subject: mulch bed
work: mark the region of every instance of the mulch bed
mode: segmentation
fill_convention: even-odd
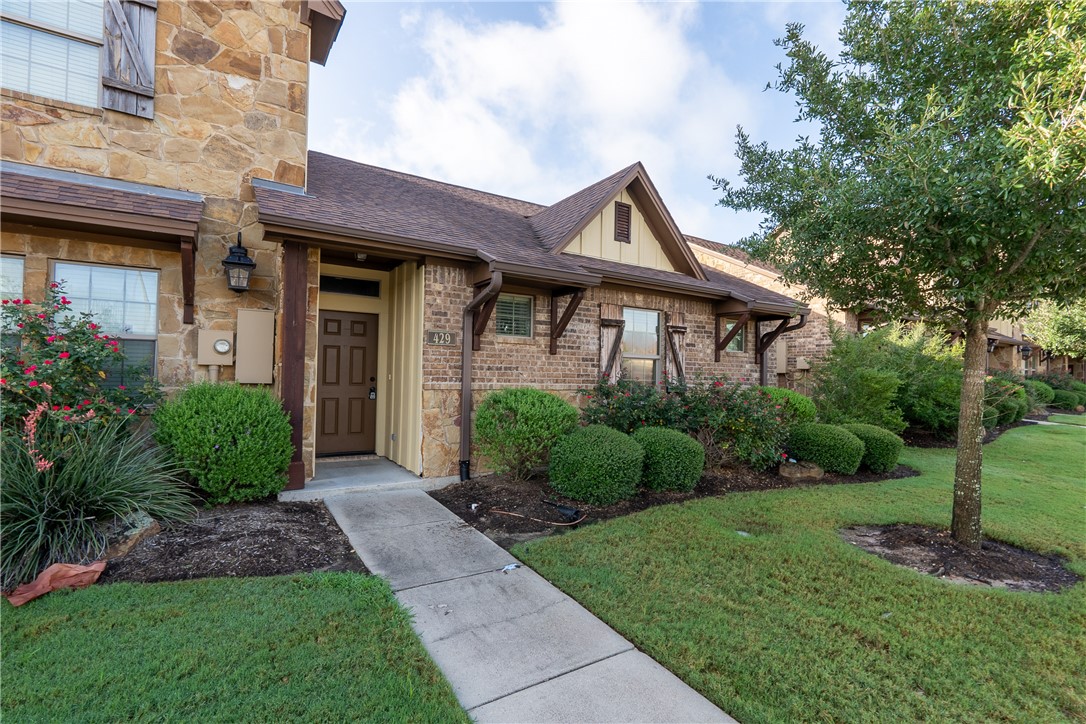
[[[159,582],[213,577],[269,576],[318,571],[351,571],[363,573],[367,571],[346,537],[322,502],[304,502],[281,503],[271,500],[255,503],[227,505],[200,511],[194,520],[165,530],[140,542],[124,557],[111,560],[99,581],[107,583],[120,582]]]
[[[843,539],[891,562],[950,582],[1037,592],[1056,592],[1075,585],[1082,577],[1066,569],[1058,556],[1046,556],[996,541],[984,541],[978,551],[960,545],[950,537],[950,532],[913,525],[898,524],[889,526],[860,526],[843,529],[841,535]]]
[[[907,446],[922,448],[957,448],[957,443],[956,437],[948,438],[937,436],[929,431],[910,428],[903,432],[901,436]],[[1029,415],[1025,419],[1006,425],[997,427],[987,431],[983,440],[983,444],[988,444],[996,439],[1008,430],[1030,425],[1037,421],[1047,419],[1047,414]]]
[[[558,496],[550,489],[544,476],[538,476],[525,481],[517,481],[507,475],[489,475],[452,485],[429,493],[436,500],[478,530],[506,549],[519,542],[551,534],[576,526],[558,525],[565,521],[556,508],[541,501],[546,500],[578,509],[585,516],[580,525],[622,516],[657,506],[730,493],[782,489],[817,484],[855,484],[910,477],[919,473],[903,464],[887,474],[858,474],[850,476],[828,474],[818,481],[787,479],[773,472],[760,473],[746,468],[736,468],[719,475],[704,474],[693,492],[686,493],[653,491],[643,491],[635,498],[607,506],[590,506]]]

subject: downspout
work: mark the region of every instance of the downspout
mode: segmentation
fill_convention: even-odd
[[[472,377],[472,354],[475,312],[499,293],[502,285],[502,271],[492,271],[489,284],[479,292],[464,309],[463,318],[461,390],[461,430],[459,472],[461,481],[470,480],[470,453],[471,431],[472,393],[471,387]]]

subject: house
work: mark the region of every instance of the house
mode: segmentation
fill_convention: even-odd
[[[657,382],[700,374],[726,374],[746,382],[768,381],[778,368],[776,339],[803,327],[811,310],[786,295],[698,261],[641,164],[633,164],[551,206],[529,203],[312,152],[307,143],[308,63],[326,61],[345,12],[336,0],[250,3],[102,0],[64,18],[5,14],[0,185],[0,272],[5,294],[40,298],[50,280],[64,281],[77,307],[95,311],[121,342],[133,369],[146,363],[169,390],[208,377],[273,386],[291,416],[295,453],[289,487],[302,487],[319,457],[373,451],[422,476],[471,475],[470,415],[483,392],[507,386],[533,385],[571,398],[607,373]],[[68,66],[54,67],[36,55],[37,38],[68,45]],[[252,274],[247,284],[228,283],[224,261]],[[87,61],[101,56],[101,75],[87,76]],[[45,69],[21,76],[8,68]]]
[[[861,314],[832,308],[826,298],[810,297],[805,288],[786,285],[780,279],[780,273],[772,265],[755,259],[738,247],[687,235],[686,240],[696,257],[702,264],[782,294],[800,296],[811,309],[805,326],[781,336],[776,343],[776,379],[774,384],[808,394],[810,390],[810,366],[824,357],[832,345],[831,329],[859,332],[870,319]]]

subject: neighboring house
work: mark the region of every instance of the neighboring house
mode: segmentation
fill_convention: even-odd
[[[832,345],[831,327],[847,331],[861,331],[865,320],[854,313],[831,309],[826,299],[809,296],[805,287],[788,286],[780,280],[780,273],[771,265],[754,259],[737,247],[692,236],[686,236],[686,240],[701,263],[779,293],[803,298],[810,309],[810,314],[803,328],[781,335],[776,344],[776,385],[806,393],[810,391],[809,371],[812,364],[824,357]]]
[[[0,270],[5,293],[40,300],[49,281],[62,279],[77,307],[94,311],[122,341],[130,364],[148,363],[168,390],[207,377],[273,385],[291,416],[296,454],[289,473],[292,488],[312,475],[317,456],[374,451],[425,477],[469,473],[470,413],[482,392],[507,386],[534,385],[571,398],[607,373],[656,382],[705,373],[756,382],[777,371],[776,338],[802,326],[809,310],[784,294],[698,263],[641,164],[634,164],[549,207],[528,203],[314,153],[307,150],[308,62],[325,62],[345,12],[337,1],[235,3],[114,0],[76,5],[10,3],[4,0]],[[256,265],[247,292],[229,289],[222,261],[247,254]],[[38,51],[49,45],[66,47],[66,62],[58,65]],[[106,71],[99,77],[85,74],[99,56]],[[213,349],[216,340],[232,345],[226,353]],[[81,9],[57,18],[56,7]]]

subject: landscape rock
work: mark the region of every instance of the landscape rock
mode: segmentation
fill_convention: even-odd
[[[815,463],[807,462],[800,462],[796,463],[788,462],[783,462],[779,468],[779,474],[783,477],[794,480],[817,480],[823,478],[825,474],[824,470]]]

